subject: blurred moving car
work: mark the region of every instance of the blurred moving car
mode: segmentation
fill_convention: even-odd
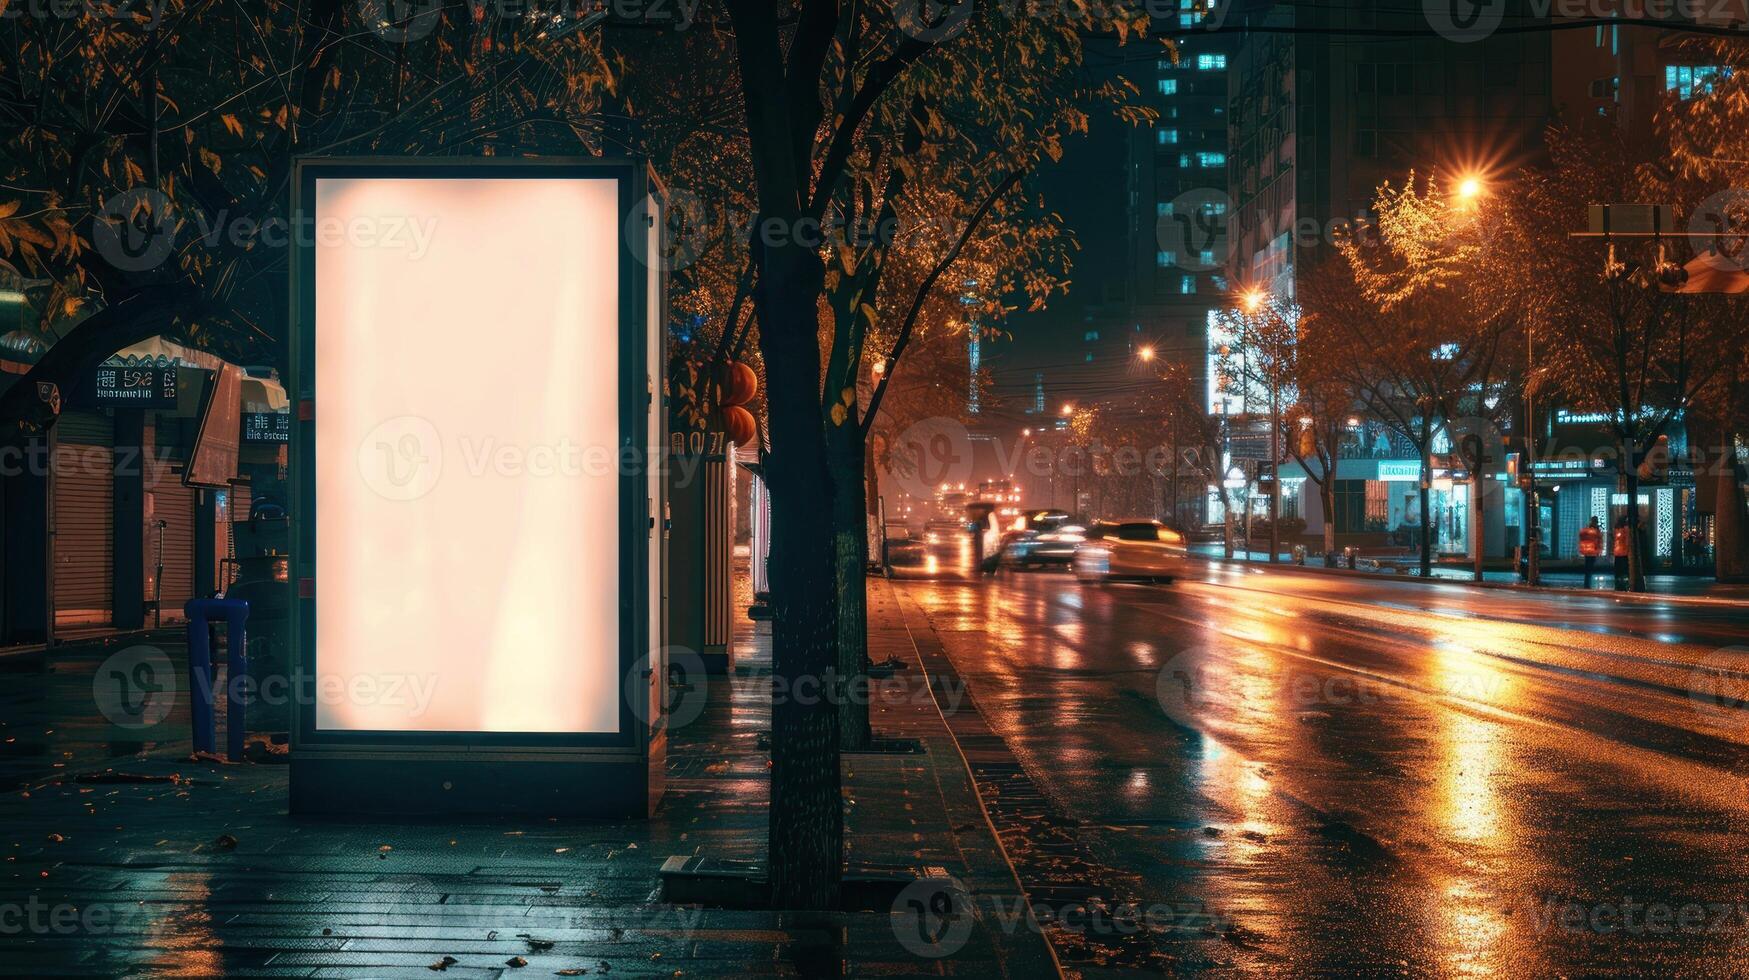
[[[887,568],[916,566],[924,564],[928,549],[924,539],[915,535],[909,527],[898,525],[889,525],[885,530],[883,565]]]
[[[1170,581],[1185,574],[1188,554],[1184,535],[1153,519],[1123,519],[1096,522],[1087,530],[1086,539],[1075,552],[1072,568],[1078,580],[1091,583],[1115,579]]]
[[[968,523],[964,521],[938,518],[927,521],[924,527],[924,542],[930,545],[953,544],[965,536],[969,529]]]
[[[1070,566],[1078,548],[1086,539],[1083,526],[1069,524],[1055,524],[1048,530],[1029,529],[1009,532],[1004,538],[1001,556],[1002,566],[1023,569],[1056,566],[1066,568]]]

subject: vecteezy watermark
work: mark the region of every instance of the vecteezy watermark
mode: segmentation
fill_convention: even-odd
[[[1741,0],[1530,0],[1523,8],[1526,19],[1533,22],[1545,22],[1551,17],[1566,21],[1611,20],[1626,24],[1666,24],[1673,26],[1703,24],[1741,29],[1745,23]],[[1430,26],[1441,36],[1458,43],[1472,43],[1489,37],[1502,26],[1508,0],[1423,0],[1423,11]]]
[[[1749,646],[1727,646],[1714,651],[1703,658],[1692,668],[1688,683],[1690,699],[1696,710],[1716,719],[1741,725],[1749,723]]]
[[[833,670],[789,676],[736,673],[714,679],[708,676],[701,657],[689,648],[669,647],[664,656],[642,656],[624,676],[623,689],[634,715],[642,723],[674,731],[697,720],[713,696],[725,699],[724,703],[769,702],[774,705],[934,705],[949,717],[963,708],[969,692],[965,683],[955,678],[930,678],[910,672],[899,672],[890,676],[846,675]],[[663,669],[665,680],[659,702],[653,698],[654,670]]]
[[[94,217],[93,244],[104,260],[121,271],[146,272],[161,266],[176,252],[181,234],[189,231],[206,249],[226,245],[241,249],[256,247],[283,248],[289,245],[403,250],[416,259],[424,257],[437,232],[437,217],[414,215],[382,215],[349,219],[271,216],[264,219],[223,210],[210,213],[197,207],[185,215],[166,194],[151,187],[137,187],[108,197]]]
[[[503,20],[523,20],[549,28],[558,25],[580,23],[592,15],[602,14],[619,23],[634,23],[646,26],[669,25],[676,31],[688,30],[696,21],[696,15],[702,0],[465,0],[458,6],[473,23],[488,19]],[[361,19],[370,30],[385,41],[400,44],[417,42],[429,37],[442,24],[443,0],[359,0],[357,8]]]
[[[378,423],[361,438],[354,452],[357,472],[368,489],[386,499],[399,502],[418,500],[436,489],[448,473],[452,479],[592,479],[672,471],[679,486],[689,486],[703,464],[702,456],[600,442],[586,442],[566,437],[547,443],[524,444],[476,432],[447,435],[424,416],[397,416]]]
[[[384,40],[393,43],[408,43],[428,37],[441,22],[443,0],[359,0],[358,9],[361,20],[371,31]]]
[[[891,925],[896,939],[907,952],[922,958],[935,959],[953,955],[963,949],[970,937],[974,926],[973,909],[965,886],[954,877],[922,877],[906,886],[896,897],[891,910]]]
[[[1423,0],[1423,11],[1430,26],[1443,37],[1457,43],[1471,43],[1485,39],[1497,30],[1503,19],[1506,0]]]
[[[1195,273],[1223,268],[1228,259],[1228,237],[1227,222],[1232,200],[1223,192],[1209,188],[1198,188],[1179,194],[1156,220],[1156,237],[1158,248],[1169,260],[1169,264]]]
[[[919,421],[910,426],[887,446],[888,465],[885,479],[913,497],[927,498],[944,488],[960,488],[971,477],[973,464],[970,434],[963,424],[952,418],[934,417]]]
[[[893,934],[905,951],[924,959],[938,959],[953,956],[965,948],[980,917],[1004,935],[1014,935],[1022,931],[1066,933],[1095,940],[1178,931],[1200,934],[1226,931],[1230,925],[1227,919],[1200,906],[1176,906],[1168,902],[1108,904],[1096,901],[1060,903],[1029,902],[1025,896],[982,896],[976,905],[963,883],[950,876],[932,875],[909,883],[896,897],[889,914]]]
[[[227,677],[222,689],[211,675],[193,677],[194,695],[214,705],[233,699],[256,705],[368,705],[404,708],[409,719],[423,716],[433,702],[438,682],[438,674],[315,673],[294,675],[254,672]],[[99,665],[92,679],[92,694],[100,714],[117,727],[137,730],[153,726],[168,718],[181,688],[180,676],[163,650],[149,645],[135,645],[111,655]]]
[[[34,893],[21,902],[0,902],[0,935],[16,936],[21,935],[52,936],[83,935],[101,935],[111,931],[115,925],[111,907],[103,903],[89,903],[82,906],[69,903],[46,903]]]
[[[699,653],[686,647],[674,646],[665,651],[640,657],[624,678],[624,693],[635,718],[643,724],[672,730],[685,727],[697,719],[708,703],[710,692],[709,677]],[[659,700],[650,696],[658,671],[662,672]]]
[[[1725,271],[1749,269],[1749,189],[1728,188],[1710,195],[1693,210],[1689,222],[1690,244],[1712,267]]]
[[[1591,902],[1550,900],[1537,905],[1532,912],[1533,927],[1539,935],[1555,930],[1572,933],[1643,935],[1683,935],[1733,933],[1749,929],[1749,904],[1737,901],[1699,901],[1640,900],[1630,895],[1619,899]]]
[[[1203,645],[1190,645],[1176,652],[1162,666],[1156,676],[1155,691],[1157,701],[1168,718],[1184,729],[1195,728],[1196,718],[1214,705],[1224,669],[1223,660],[1214,648]]]
[[[933,212],[909,217],[852,215],[835,208],[820,216],[805,215],[790,219],[761,215],[732,199],[706,197],[685,188],[670,188],[653,215],[662,228],[661,251],[652,264],[671,271],[688,267],[714,248],[739,247],[754,241],[773,249],[796,243],[812,250],[845,245],[857,250],[874,243],[889,245],[927,245],[957,241],[965,231],[962,217],[946,212]],[[648,232],[651,215],[650,201],[631,208],[624,230],[627,242],[641,255],[640,243]]]
[[[902,33],[917,41],[933,44],[943,43],[961,35],[968,26],[976,5],[972,0],[894,0],[892,11],[895,22]]]
[[[172,471],[173,460],[138,447],[93,446],[74,443],[57,443],[51,452],[47,442],[36,442],[27,446],[0,446],[0,476],[12,477],[21,476],[71,478],[76,476],[117,477],[139,477],[143,488],[149,490],[178,479]]]
[[[68,20],[82,18],[96,18],[114,20],[130,20],[141,24],[147,32],[155,31],[161,23],[168,0],[14,0],[6,4],[0,4],[0,21],[29,18]]]
[[[93,675],[92,694],[99,711],[111,724],[128,729],[142,729],[158,724],[168,716],[175,701],[177,690],[177,675],[169,659],[161,649],[147,645],[133,645],[113,654],[102,662]]]
[[[371,490],[386,499],[396,501],[410,501],[422,498],[437,485],[443,470],[443,443],[437,428],[429,420],[415,416],[400,416],[380,422],[360,443],[356,452],[356,461],[361,478]]]

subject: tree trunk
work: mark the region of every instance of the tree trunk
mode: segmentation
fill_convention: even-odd
[[[1469,533],[1473,571],[1473,580],[1479,582],[1484,581],[1484,541],[1483,511],[1485,506],[1485,490],[1484,477],[1477,465],[1472,465],[1469,495],[1470,503],[1470,524]]]
[[[1628,587],[1631,592],[1647,592],[1645,579],[1644,554],[1641,538],[1641,526],[1638,502],[1639,483],[1636,457],[1630,456],[1623,476],[1626,493],[1626,516],[1628,532]]]
[[[1223,516],[1224,546],[1225,558],[1229,560],[1233,559],[1235,555],[1235,526],[1233,518],[1233,493],[1224,487],[1224,482],[1220,491],[1223,504]]]
[[[1749,582],[1749,529],[1745,529],[1745,501],[1738,479],[1736,463],[1727,451],[1710,461],[1714,475],[1709,478],[1716,480],[1714,502],[1714,551],[1715,575],[1719,582]]]
[[[1334,554],[1336,549],[1335,506],[1335,486],[1334,471],[1332,471],[1319,487],[1324,516],[1324,549],[1327,556]]]
[[[838,716],[832,699],[821,695],[835,679],[837,631],[831,493],[819,401],[820,382],[817,307],[823,275],[819,258],[802,247],[787,244],[766,250],[757,293],[761,348],[769,380],[767,402],[772,447],[766,471],[772,499],[772,546],[769,564],[773,614],[772,659],[773,686],[768,857],[772,902],[779,909],[822,910],[838,906],[843,862]]]
[[[866,573],[867,559],[867,505],[864,479],[866,444],[852,407],[841,424],[827,426],[827,463],[832,482],[832,530],[837,598],[837,674],[847,684],[837,706],[840,746],[847,751],[867,748],[870,732],[866,669],[868,663]]]

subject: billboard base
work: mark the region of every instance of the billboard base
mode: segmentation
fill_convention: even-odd
[[[489,818],[576,817],[643,819],[653,814],[663,792],[663,765],[635,756],[603,757],[599,755],[538,756],[528,753],[467,752],[464,757],[398,757],[348,752],[295,755],[290,764],[290,810],[294,815],[393,819],[398,821],[463,817]]]

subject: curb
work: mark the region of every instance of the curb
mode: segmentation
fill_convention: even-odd
[[[948,721],[935,692],[934,676],[930,671],[918,645],[911,621],[897,592],[894,589],[893,601],[899,612],[899,619],[911,644],[918,668],[930,691],[931,701],[943,730],[957,757],[986,827],[1008,871],[1018,895],[1026,902],[1028,918],[1037,922],[1036,910],[990,814],[969,759]],[[1041,929],[1038,934],[1055,970],[1056,977],[1061,980],[1065,977],[1060,957],[1047,932]]]
[[[1727,608],[1749,609],[1749,599],[1729,599],[1725,598],[1538,586],[1509,582],[1480,582],[1413,575],[1330,568],[1321,566],[1297,565],[1290,562],[1273,563],[1255,560],[1194,555],[1207,564],[1230,564],[1241,567],[1408,583],[1432,586],[1438,585],[1520,592],[1561,597],[1603,599],[1641,603],[1669,603]]]

